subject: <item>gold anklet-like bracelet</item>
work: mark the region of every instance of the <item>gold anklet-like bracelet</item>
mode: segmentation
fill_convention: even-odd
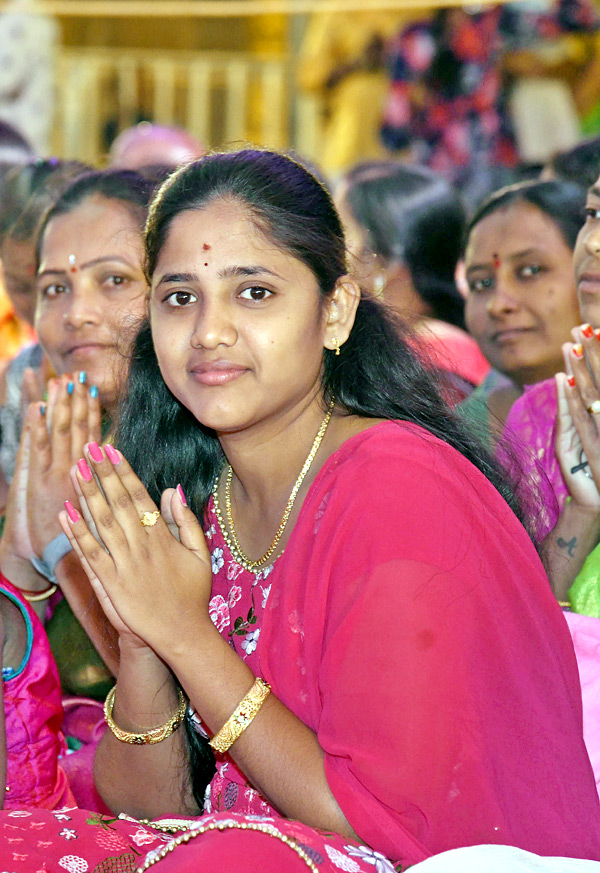
[[[252,687],[220,730],[209,740],[209,745],[218,752],[225,753],[234,743],[250,724],[258,713],[271,690],[269,685],[257,676]]]
[[[136,733],[126,731],[118,727],[112,718],[116,688],[116,684],[108,693],[104,706],[104,715],[106,723],[111,732],[119,741],[130,744],[158,744],[170,736],[179,728],[183,721],[187,710],[188,702],[182,690],[178,688],[179,707],[177,711],[166,723],[161,726]]]

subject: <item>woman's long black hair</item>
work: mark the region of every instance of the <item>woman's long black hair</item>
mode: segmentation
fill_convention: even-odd
[[[221,197],[247,206],[255,224],[267,238],[309,267],[317,279],[323,301],[333,294],[338,279],[346,274],[346,251],[342,226],[329,193],[307,170],[288,157],[271,151],[248,150],[207,156],[177,171],[163,186],[151,208],[146,229],[146,268],[150,281],[174,218],[188,210],[199,210]],[[360,300],[354,326],[339,355],[324,349],[322,375],[324,406],[335,396],[337,408],[349,414],[417,423],[456,449],[482,471],[520,517],[513,493],[489,452],[470,435],[465,424],[445,404],[434,376],[416,357],[407,343],[408,330],[393,322],[378,301],[365,297]],[[149,323],[145,324],[136,338],[127,390],[121,406],[116,442],[157,503],[163,490],[181,482],[191,508],[202,519],[216,477],[223,463],[222,449],[214,432],[202,426],[172,394],[163,381],[154,351]],[[199,760],[192,760],[193,790],[201,806],[207,778],[206,749],[194,733],[193,749]]]

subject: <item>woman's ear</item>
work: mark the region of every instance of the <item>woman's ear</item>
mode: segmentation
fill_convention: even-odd
[[[326,311],[327,315],[325,329],[324,346],[339,353],[339,349],[347,340],[353,326],[357,309],[361,295],[361,290],[356,280],[347,275],[338,278],[333,294],[327,303]]]

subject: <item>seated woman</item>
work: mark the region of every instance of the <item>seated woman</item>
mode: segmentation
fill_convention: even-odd
[[[488,372],[489,366],[474,341],[464,330],[464,301],[455,284],[454,273],[461,251],[466,218],[464,207],[457,192],[450,184],[427,169],[389,162],[360,164],[348,173],[338,189],[337,202],[347,233],[353,269],[366,291],[380,299],[402,318],[411,322],[417,336],[420,354],[448,373],[459,400],[469,394]]]
[[[347,276],[343,229],[328,194],[305,169],[275,152],[244,151],[209,156],[175,173],[153,204],[147,234],[147,269],[152,281],[148,326],[138,335],[116,448],[91,443],[73,473],[84,509],[107,550],[103,549],[71,500],[60,518],[121,641],[118,683],[106,702],[107,732],[96,758],[96,783],[110,809],[136,816],[199,815],[173,845],[160,844],[165,835],[130,819],[106,820],[73,809],[66,824],[36,810],[26,825],[44,825],[44,860],[57,869],[92,869],[117,860],[134,866],[140,847],[152,851],[145,869],[227,871],[240,869],[392,871],[392,862],[407,866],[450,847],[483,843],[512,844],[534,852],[600,859],[600,809],[582,737],[578,679],[569,635],[536,553],[493,461],[445,406],[432,379],[382,309]],[[206,757],[205,734],[211,735],[217,768],[208,791]],[[40,850],[29,842],[23,850],[25,871],[39,868]],[[63,827],[77,839],[66,845]]]
[[[461,405],[461,409],[493,445],[501,434],[509,410],[526,386],[550,378],[562,368],[562,344],[570,338],[570,331],[580,320],[572,259],[585,202],[585,191],[577,185],[559,181],[521,183],[496,192],[478,210],[469,225],[465,255],[466,277],[469,291],[465,311],[467,327],[493,368],[482,384]]]
[[[85,165],[74,161],[60,161],[54,158],[47,160],[35,159],[22,166],[14,167],[7,175],[2,186],[0,212],[0,256],[4,286],[16,313],[23,324],[31,326],[31,340],[29,344],[12,359],[0,377],[0,507],[4,507],[7,490],[13,475],[22,422],[28,403],[42,397],[51,370],[39,344],[34,342],[35,336],[33,330],[36,302],[36,245],[39,229],[45,215],[59,197],[78,175],[91,169]]]
[[[80,697],[105,697],[118,661],[115,637],[107,634],[97,601],[56,519],[66,489],[70,490],[69,468],[82,454],[84,443],[98,439],[111,428],[121,383],[126,372],[131,340],[145,311],[147,284],[144,276],[142,232],[153,185],[132,171],[110,171],[85,174],[66,190],[43,222],[38,248],[36,327],[40,342],[55,372],[62,375],[50,383],[46,410],[36,407],[24,438],[32,446],[21,477],[10,485],[6,524],[0,547],[0,572],[17,587],[23,589],[46,626],[57,661],[64,693],[77,696],[68,700],[65,731],[84,743],[93,740],[102,715],[100,706]],[[82,753],[65,761],[79,801],[91,806],[91,758]],[[57,582],[65,599],[53,596]]]

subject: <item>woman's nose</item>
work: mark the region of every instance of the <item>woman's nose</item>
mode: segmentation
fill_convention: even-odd
[[[200,311],[190,339],[191,346],[195,348],[214,349],[221,345],[231,347],[237,339],[237,332],[228,306],[220,302],[210,303],[206,302]]]
[[[505,314],[516,310],[519,305],[515,295],[502,285],[498,283],[493,293],[489,298],[487,305],[487,312],[492,317],[500,317]]]
[[[98,325],[102,323],[103,317],[101,302],[98,295],[89,289],[72,285],[71,290],[67,297],[65,310],[63,316],[65,323],[72,328],[77,329],[87,324]]]

